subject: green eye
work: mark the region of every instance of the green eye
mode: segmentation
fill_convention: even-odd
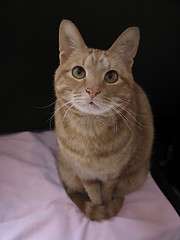
[[[116,71],[112,70],[111,70],[106,73],[104,78],[106,82],[111,83],[115,83],[118,79],[118,73]]]
[[[72,75],[77,79],[81,79],[85,77],[86,75],[86,73],[84,69],[80,66],[77,66],[73,68],[72,71]]]

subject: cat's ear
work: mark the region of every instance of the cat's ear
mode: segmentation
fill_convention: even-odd
[[[59,43],[60,59],[60,63],[64,63],[72,54],[76,49],[82,49],[85,45],[80,33],[76,27],[71,21],[67,20],[63,20],[60,25],[59,32]]]
[[[140,34],[139,29],[138,27],[130,27],[124,31],[114,43],[109,50],[114,52],[118,53],[123,62],[126,64],[127,68],[129,68],[132,66],[133,62],[133,60],[137,52],[140,38]]]

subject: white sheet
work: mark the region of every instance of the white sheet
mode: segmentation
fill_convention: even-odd
[[[59,179],[56,167],[57,154],[55,133],[52,130],[40,133],[25,132],[3,136],[0,136],[0,240],[95,240],[120,240],[180,240],[180,221],[179,217],[171,205],[156,185],[150,174],[145,184],[137,191],[127,196],[123,208],[117,216],[110,220],[105,220],[101,222],[90,221],[86,218],[68,197]]]

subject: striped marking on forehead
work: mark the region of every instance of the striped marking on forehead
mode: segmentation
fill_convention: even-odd
[[[88,56],[86,58],[84,62],[85,67],[90,67],[94,66],[98,69],[96,70],[106,69],[110,68],[110,64],[109,60],[106,55],[104,51],[100,51],[98,50],[92,49]]]

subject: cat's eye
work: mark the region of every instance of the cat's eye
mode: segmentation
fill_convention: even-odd
[[[83,79],[86,75],[86,73],[84,69],[80,66],[75,66],[72,70],[72,75],[77,79]]]
[[[111,70],[106,73],[104,78],[106,82],[111,83],[115,83],[118,79],[118,74],[115,70]]]

